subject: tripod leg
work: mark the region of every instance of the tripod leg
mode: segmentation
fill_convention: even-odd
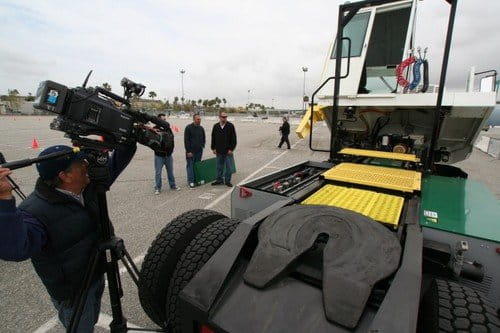
[[[86,272],[83,282],[82,287],[76,300],[75,301],[70,323],[69,327],[67,329],[68,332],[73,333],[77,331],[80,320],[91,284],[97,265],[100,255],[99,251],[96,251],[91,260],[89,267]]]
[[[123,295],[117,262],[117,259],[114,253],[109,249],[105,249],[106,257],[106,269],[112,314],[113,319],[109,326],[111,333],[120,332],[127,332],[127,320],[123,315],[120,297]]]
[[[138,286],[139,275],[139,271],[137,267],[133,261],[130,255],[124,247],[122,250],[125,256],[125,258],[121,258],[123,264],[136,285]]]

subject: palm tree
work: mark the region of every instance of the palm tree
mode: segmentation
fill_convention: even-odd
[[[202,104],[202,99],[198,99],[197,103],[199,103],[197,104],[201,106]]]
[[[149,96],[152,100],[153,99],[158,96],[157,95],[154,91],[153,91],[151,91],[149,92]]]
[[[102,84],[102,88],[108,91],[111,91],[112,89],[111,85],[108,83],[106,82]]]
[[[13,90],[8,90],[8,95],[11,96],[15,96],[19,95],[19,91],[16,89],[11,89]]]
[[[224,98],[222,98],[222,101],[224,105],[225,108],[226,106],[227,100]]]
[[[10,105],[10,108],[13,110],[17,111],[20,109],[21,105],[18,97],[19,93],[20,92],[16,89],[9,90],[11,89],[8,90],[8,95],[7,99]]]
[[[29,91],[28,94],[28,95],[25,99],[25,101],[30,101],[30,102],[35,100],[35,97],[33,96],[32,95]]]
[[[179,97],[175,96],[173,102],[173,108],[174,110],[178,110],[179,109],[179,105],[178,103],[179,101]]]
[[[221,99],[220,99],[217,97],[216,96],[214,100],[217,108],[220,108]]]

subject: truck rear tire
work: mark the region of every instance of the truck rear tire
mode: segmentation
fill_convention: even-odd
[[[170,332],[178,333],[182,332],[181,325],[181,310],[179,306],[179,293],[210,258],[231,234],[237,226],[239,220],[235,219],[225,218],[215,222],[203,229],[189,245],[184,252],[178,262],[169,285],[166,301],[165,311],[169,320],[169,326]]]
[[[186,248],[190,243],[204,228],[218,220],[226,218],[224,214],[209,210],[198,209],[185,212],[174,219],[162,229],[150,246],[145,256],[140,273],[138,290],[140,302],[143,309],[151,320],[161,327],[165,327],[166,319],[165,310],[166,297],[172,275],[179,259]]]
[[[431,333],[438,332],[500,332],[500,321],[494,308],[490,302],[481,294],[470,288],[451,281],[435,279],[424,296],[420,309],[419,318],[419,332],[427,332]]]

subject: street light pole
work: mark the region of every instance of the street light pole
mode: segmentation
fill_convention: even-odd
[[[247,108],[247,112],[249,109],[250,94],[250,90],[251,89],[247,90],[247,106],[246,104]]]
[[[183,75],[185,74],[185,70],[183,69],[180,70],[181,76],[181,91],[182,89],[181,104],[182,104],[181,109],[182,111],[184,108],[184,92]]]
[[[304,66],[303,68],[302,66],[302,70],[304,74],[303,81],[303,94],[302,98],[303,102],[303,112],[305,115],[306,109],[306,105],[305,96],[306,96],[305,92],[306,74],[307,70],[308,72],[308,68]]]

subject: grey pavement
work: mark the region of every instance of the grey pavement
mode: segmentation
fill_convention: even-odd
[[[230,189],[224,186],[205,185],[192,189],[187,188],[183,142],[183,129],[191,121],[187,119],[169,118],[168,122],[179,127],[180,131],[175,137],[174,168],[177,184],[182,191],[171,191],[165,188],[158,197],[153,194],[154,176],[152,151],[146,147],[140,146],[134,159],[112,187],[108,195],[109,212],[117,234],[124,239],[129,252],[140,266],[142,257],[159,231],[176,216],[190,209],[209,207],[225,214],[230,215]],[[62,332],[63,328],[58,324],[53,307],[45,290],[35,273],[29,261],[19,263],[0,261],[0,332]],[[298,140],[293,133],[290,137],[293,149],[289,150],[276,148],[279,141],[278,124],[270,122],[246,122],[237,117],[234,121],[238,136],[238,144],[235,154],[237,170],[232,183],[236,184],[253,174],[252,179],[305,160],[327,160],[327,154],[309,151],[307,140]],[[69,140],[63,137],[62,133],[50,130],[49,124],[53,117],[0,117],[0,150],[8,160],[12,160],[36,156],[43,148],[55,144],[69,144]],[[499,161],[491,159],[486,154],[475,150],[470,160],[461,162],[460,166],[474,178],[482,180],[500,198]],[[143,312],[140,306],[135,285],[130,277],[124,272],[122,279],[125,295],[122,300],[125,315],[130,323],[142,327],[155,327]],[[31,192],[36,180],[36,171],[34,167],[14,171],[13,177],[27,195]],[[97,332],[105,332],[110,313],[108,292],[104,294],[100,327],[95,328]],[[314,135],[321,147],[328,147],[329,133],[325,126],[319,125]],[[209,139],[214,120],[203,119],[202,123]],[[38,139],[42,149],[36,150],[29,148],[34,137]],[[206,147],[203,158],[213,157],[211,151]],[[275,158],[274,163],[268,163]]]

